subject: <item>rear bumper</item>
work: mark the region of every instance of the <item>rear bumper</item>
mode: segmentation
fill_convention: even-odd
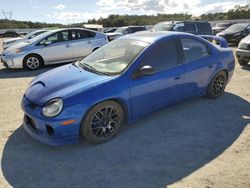
[[[250,50],[238,49],[236,51],[236,55],[237,59],[244,60],[250,60]]]

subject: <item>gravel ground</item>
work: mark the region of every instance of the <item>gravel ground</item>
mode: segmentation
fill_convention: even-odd
[[[237,65],[232,81],[228,86],[224,95],[220,99],[212,100],[204,98],[192,99],[179,103],[169,108],[165,108],[129,125],[125,125],[118,136],[109,142],[101,145],[90,145],[83,142],[77,145],[51,147],[40,143],[30,138],[21,128],[23,115],[20,106],[22,96],[32,78],[56,66],[48,67],[38,71],[10,70],[0,67],[0,138],[1,164],[0,183],[1,187],[55,187],[110,188],[114,187],[125,188],[131,187],[135,188],[186,187],[231,187],[250,188],[250,182],[250,66],[242,68]]]

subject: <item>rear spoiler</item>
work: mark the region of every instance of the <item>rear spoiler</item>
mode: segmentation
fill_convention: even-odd
[[[223,38],[218,36],[208,35],[198,35],[201,37],[209,41],[210,42],[219,46],[222,48],[228,48],[228,46],[227,41]]]

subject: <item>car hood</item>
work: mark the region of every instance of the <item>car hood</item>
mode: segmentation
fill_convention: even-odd
[[[213,27],[212,30],[222,30],[223,28],[223,30],[227,28],[225,27]]]
[[[249,35],[242,39],[241,42],[245,43],[250,44],[250,33]]]
[[[22,39],[21,37],[15,37],[17,38],[12,38],[4,40],[3,42],[9,42],[16,41]]]
[[[14,44],[10,46],[10,47],[6,49],[6,52],[15,50],[16,49],[22,48],[27,46],[31,44],[32,43],[24,42],[19,42],[16,44]]]
[[[221,32],[216,35],[224,35],[222,36],[228,35],[232,35],[237,34],[243,32],[241,31],[237,31],[239,32],[230,31],[232,32],[226,31],[225,30]]]
[[[123,33],[119,33],[113,32],[115,33],[106,33],[106,35],[111,36],[123,35],[121,34]]]
[[[89,72],[72,64],[68,65],[65,65],[42,74],[34,79],[30,84],[28,88],[25,93],[25,97],[35,104],[40,105],[38,106],[43,106],[50,100],[57,97],[66,98],[70,94],[81,91],[89,89],[109,80],[113,77],[103,75],[99,75],[94,73]]]

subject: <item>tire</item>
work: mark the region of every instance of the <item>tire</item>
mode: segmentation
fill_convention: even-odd
[[[31,55],[29,55],[24,58],[23,64],[24,68],[31,70],[36,70],[42,66],[43,64],[43,60],[39,55],[33,54]]]
[[[238,59],[238,63],[242,66],[243,66],[247,65],[249,61],[248,60],[244,60]]]
[[[219,98],[224,92],[227,82],[227,73],[224,71],[220,71],[222,72],[217,73],[214,77],[210,83],[208,87],[207,94],[208,97],[211,98],[216,99],[214,98]]]
[[[94,144],[103,143],[108,141],[115,137],[119,131],[120,128],[123,123],[124,119],[124,113],[123,109],[119,104],[114,101],[105,101],[103,102],[98,104],[91,108],[90,110],[85,117],[81,124],[80,133],[80,135],[84,137],[89,143]]]

